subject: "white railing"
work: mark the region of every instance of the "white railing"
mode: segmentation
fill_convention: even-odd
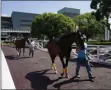
[[[47,41],[49,40],[36,40],[36,45],[37,49],[41,49],[44,48],[45,43],[49,42]]]
[[[1,29],[1,34],[3,32],[16,33],[30,33],[30,30],[20,30],[8,29]]]
[[[88,45],[88,47],[89,51],[92,47],[94,50],[97,50],[97,54],[91,56],[96,56],[97,57],[96,60],[100,62],[103,62],[104,59],[109,57],[105,57],[102,59],[99,57],[102,55],[108,54],[108,51],[111,51],[111,45]],[[73,44],[72,47],[73,48],[77,46]],[[111,59],[111,54],[109,52],[109,56]]]
[[[98,52],[93,55],[90,56],[94,57],[92,58],[99,62],[103,62],[105,58],[109,58],[107,57],[105,57],[101,59],[100,56],[107,54],[108,54],[108,51],[111,51],[111,45],[88,45],[88,50],[92,49],[97,51]],[[44,43],[47,43],[49,41],[47,40],[43,41],[45,40],[38,40],[37,45],[37,47],[42,49],[43,47],[44,49]],[[75,49],[73,48],[77,46],[75,45],[74,43],[72,46],[72,49]],[[111,58],[111,53],[109,53],[109,57]],[[104,52],[104,53],[103,54],[103,52]]]

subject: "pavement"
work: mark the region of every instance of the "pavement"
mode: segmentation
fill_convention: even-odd
[[[92,72],[94,76],[96,76],[96,78],[94,80],[94,82],[89,81],[88,79],[87,72],[84,66],[81,66],[80,73],[81,78],[79,79],[75,79],[73,78],[75,74],[76,64],[76,63],[72,56],[71,59],[69,62],[68,69],[68,71],[70,78],[71,79],[61,78],[60,74],[62,70],[62,65],[60,60],[57,56],[55,62],[57,69],[59,73],[56,75],[53,70],[49,69],[51,68],[51,60],[48,53],[46,53],[47,51],[46,49],[42,50],[36,50],[33,58],[29,57],[28,54],[29,52],[27,48],[25,52],[25,57],[21,56],[22,57],[18,58],[15,48],[14,48],[7,46],[3,46],[2,49],[4,53],[9,69],[10,72],[16,89],[30,89],[39,90],[56,89],[111,89],[111,69],[109,68],[104,67],[100,65],[96,65],[96,63],[94,67],[92,67]]]

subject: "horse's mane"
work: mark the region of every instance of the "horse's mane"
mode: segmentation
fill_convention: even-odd
[[[58,38],[60,39],[64,39],[77,33],[75,32],[68,32],[70,33],[63,34],[63,35]]]

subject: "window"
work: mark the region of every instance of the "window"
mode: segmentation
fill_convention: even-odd
[[[20,20],[20,22],[32,22],[32,20]]]
[[[20,26],[31,26],[31,24],[20,24]]]

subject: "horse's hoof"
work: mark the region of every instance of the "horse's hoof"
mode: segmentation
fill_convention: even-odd
[[[70,79],[69,75],[67,75],[64,77]]]
[[[54,70],[54,67],[51,67],[51,70]]]
[[[56,74],[59,72],[55,71],[55,75]]]
[[[63,74],[65,73],[61,73],[61,76],[65,75]]]
[[[18,57],[19,55],[19,53],[17,52]]]

